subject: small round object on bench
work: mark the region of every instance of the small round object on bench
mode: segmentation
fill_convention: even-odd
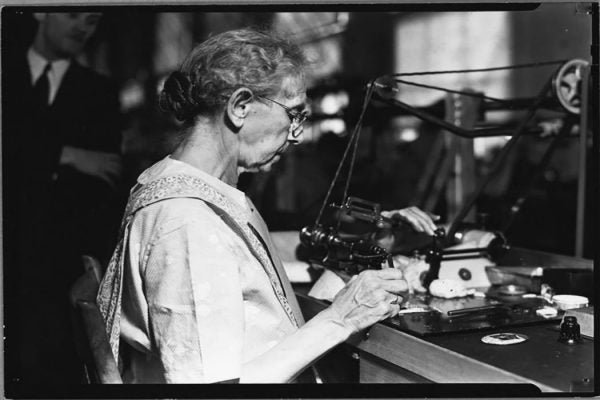
[[[497,333],[484,336],[481,340],[483,343],[495,345],[508,345],[521,343],[529,339],[527,336],[522,334],[505,332],[503,333]]]

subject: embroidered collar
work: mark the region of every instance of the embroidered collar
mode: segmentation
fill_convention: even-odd
[[[138,184],[144,185],[163,176],[183,174],[200,178],[206,182],[228,198],[229,200],[234,202],[248,212],[251,212],[245,193],[215,177],[185,162],[174,159],[169,155],[164,158],[142,173],[137,180]]]

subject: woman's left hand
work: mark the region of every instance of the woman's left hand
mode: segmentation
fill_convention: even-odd
[[[439,220],[440,216],[425,212],[416,207],[412,206],[404,209],[388,211],[382,211],[381,215],[385,217],[391,218],[395,217],[407,222],[416,230],[419,232],[425,232],[430,235],[434,235],[434,231],[438,228],[433,221]]]

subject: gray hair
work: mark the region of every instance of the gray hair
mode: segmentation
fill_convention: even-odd
[[[255,95],[268,97],[279,94],[283,90],[284,96],[293,96],[283,87],[285,78],[291,78],[300,84],[305,85],[305,69],[308,63],[306,58],[299,46],[275,34],[249,29],[241,29],[226,32],[213,36],[193,49],[183,62],[179,70],[172,73],[165,82],[159,101],[160,106],[163,110],[172,112],[177,119],[189,123],[198,115],[213,115],[224,107],[232,93],[240,87],[245,87],[251,90]]]

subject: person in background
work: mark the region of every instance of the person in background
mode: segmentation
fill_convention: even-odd
[[[3,131],[5,251],[4,267],[7,291],[7,314],[6,345],[11,363],[6,368],[13,382],[44,383],[79,382],[81,369],[75,355],[68,304],[68,288],[83,271],[81,255],[86,253],[106,262],[113,247],[121,212],[119,198],[121,123],[117,88],[109,79],[82,65],[76,60],[95,31],[102,15],[95,13],[33,13],[37,25],[33,39],[27,46],[10,48],[3,56]],[[6,38],[12,20],[7,17],[3,33]]]
[[[165,81],[160,104],[183,123],[175,151],[143,172],[132,189],[122,224],[122,234],[100,286],[97,302],[103,316],[115,360],[122,366],[124,383],[164,383],[259,382],[263,383],[314,382],[310,367],[318,358],[353,334],[398,312],[400,295],[408,289],[400,270],[392,268],[366,271],[354,277],[336,297],[329,307],[305,323],[287,276],[273,245],[266,225],[249,198],[236,187],[240,173],[266,170],[279,159],[288,147],[301,141],[306,112],[306,60],[299,47],[273,34],[246,29],[217,34],[195,47],[177,70]],[[402,215],[418,229],[432,233],[436,226],[426,214],[412,209]]]

